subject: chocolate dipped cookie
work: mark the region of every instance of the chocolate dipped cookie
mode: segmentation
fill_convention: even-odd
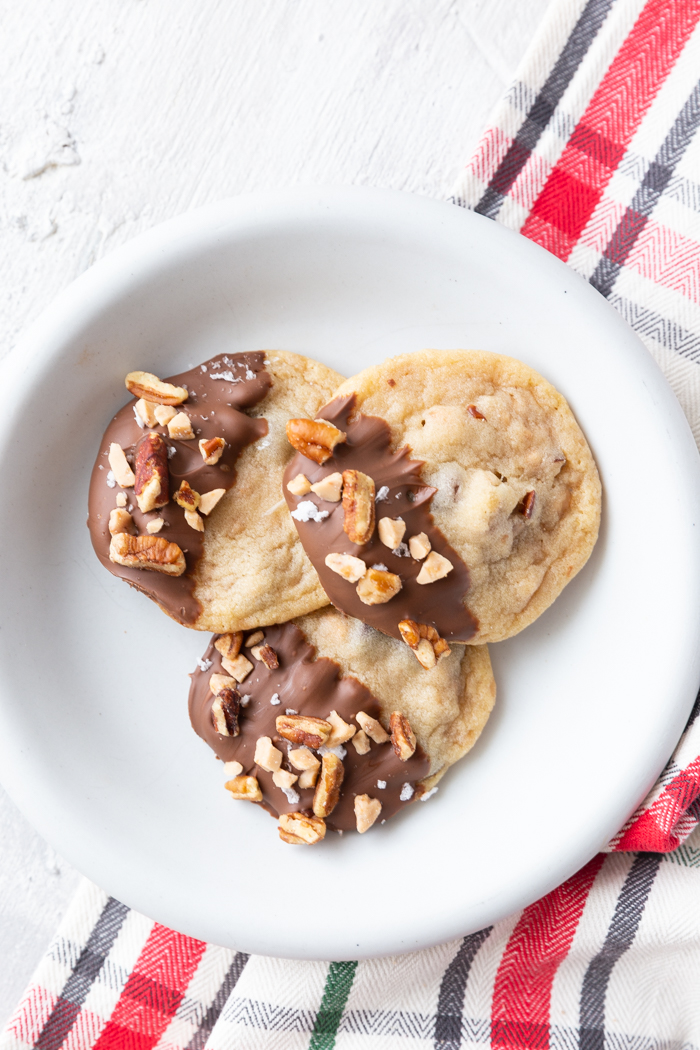
[[[364,831],[417,799],[426,799],[446,770],[474,745],[494,705],[496,691],[487,647],[461,647],[439,664],[434,675],[425,676],[405,645],[329,607],[287,623],[246,634],[215,636],[192,678],[189,705],[192,727],[226,764],[227,787],[235,799],[257,802],[278,819],[282,840],[310,844],[323,838],[327,829]]]
[[[598,535],[602,489],[591,451],[564,397],[528,366],[512,358],[480,351],[424,351],[388,360],[344,382],[314,420],[291,419],[286,431],[297,453],[284,474],[285,496],[306,550],[334,606],[407,643],[425,667],[432,668],[446,655],[452,642],[475,644],[499,641],[519,632],[542,613],[587,561]]]
[[[112,419],[102,440],[90,482],[88,523],[95,552],[104,566],[158,603],[172,618],[195,629],[211,631],[239,630],[285,620],[324,606],[328,600],[298,539],[281,494],[281,476],[293,453],[285,437],[285,425],[291,413],[314,415],[343,377],[311,359],[284,351],[217,355],[196,368],[163,381],[147,372],[131,372],[125,381],[132,398]]]

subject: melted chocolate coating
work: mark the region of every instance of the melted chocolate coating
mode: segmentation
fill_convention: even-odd
[[[347,442],[336,445],[333,456],[321,466],[297,452],[284,473],[283,491],[291,512],[302,501],[314,502],[330,516],[321,522],[294,520],[304,547],[330,600],[336,608],[400,640],[399,621],[408,619],[435,627],[446,641],[468,642],[478,630],[478,622],[463,602],[470,586],[469,569],[434,522],[428,506],[436,489],[424,485],[421,479],[422,462],[411,460],[408,446],[392,453],[390,428],[384,419],[359,413],[349,421],[354,412],[355,394],[329,402],[316,416],[332,423],[347,434]],[[404,543],[421,532],[427,533],[433,550],[450,560],[454,567],[446,577],[426,585],[415,583],[423,563],[406,556],[397,556],[380,541],[377,526],[369,543],[359,545],[351,542],[343,529],[344,515],[342,504],[324,501],[312,493],[299,497],[289,492],[286,484],[301,472],[314,484],[330,474],[356,468],[374,479],[377,495],[385,485],[390,490],[387,499],[376,503],[377,524],[382,517],[402,518],[406,524]],[[356,586],[325,566],[325,557],[330,552],[346,553],[362,559],[370,567],[379,563],[402,578],[402,590],[387,603],[369,606],[363,603],[356,592]]]
[[[204,534],[192,529],[185,520],[183,510],[172,499],[164,508],[145,514],[139,510],[133,489],[110,488],[107,483],[109,446],[113,442],[119,443],[128,456],[135,456],[137,446],[149,429],[140,427],[135,417],[133,397],[115,416],[104,434],[90,481],[88,523],[94,550],[105,568],[154,600],[173,618],[186,625],[196,623],[202,608],[194,595],[196,566],[203,553]],[[235,481],[235,464],[242,450],[268,433],[265,419],[253,419],[240,410],[251,408],[263,399],[272,385],[272,378],[264,368],[264,352],[255,352],[212,358],[202,366],[168,378],[167,382],[188,388],[189,399],[175,410],[189,415],[196,439],[184,441],[170,438],[166,427],[156,426],[150,430],[163,436],[169,448],[175,450],[168,460],[171,498],[184,478],[200,494],[219,488],[231,489]],[[110,536],[108,525],[110,512],[116,505],[116,494],[124,490],[138,534],[147,534],[146,523],[160,516],[167,522],[158,535],[177,544],[185,554],[187,569],[181,577],[168,576],[154,571],[129,568],[113,563],[109,558]],[[228,444],[216,465],[206,466],[198,447],[198,440],[222,436]],[[212,378],[212,373],[232,375],[235,382]]]
[[[239,761],[243,767],[243,774],[256,776],[263,794],[263,807],[274,816],[289,812],[311,811],[314,789],[298,790],[298,782],[294,787],[300,797],[299,803],[289,803],[282,789],[274,785],[271,774],[259,768],[253,761],[258,737],[267,736],[287,756],[289,742],[276,734],[276,717],[291,709],[296,713],[324,718],[333,710],[348,723],[357,726],[354,717],[360,710],[379,720],[382,709],[374,695],[353,676],[342,676],[339,664],[327,658],[315,659],[316,651],[296,624],[287,623],[265,628],[265,640],[277,653],[280,668],[270,671],[263,663],[254,661],[255,668],[238,688],[241,694],[252,696],[246,707],[241,707],[239,719],[240,735],[233,737],[221,736],[214,728],[211,712],[214,697],[209,688],[209,679],[213,673],[224,673],[219,653],[211,642],[203,658],[213,663],[207,671],[198,670],[193,673],[189,697],[190,720],[195,731],[223,761]],[[339,830],[355,830],[354,797],[365,793],[383,803],[379,820],[387,819],[409,802],[400,800],[401,789],[407,782],[413,787],[429,773],[430,761],[419,745],[408,762],[399,761],[390,742],[378,746],[372,741],[370,752],[359,756],[349,740],[343,762],[345,773],[338,804],[326,821],[327,827]],[[285,758],[281,767],[299,775]],[[274,706],[270,701],[277,693],[281,702]],[[377,788],[377,780],[386,781],[386,789]]]

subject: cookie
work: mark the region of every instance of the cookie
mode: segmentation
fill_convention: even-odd
[[[218,356],[163,383],[147,373],[130,373],[129,386],[136,396],[117,413],[103,437],[91,479],[88,522],[95,551],[104,566],[158,603],[170,616],[189,627],[209,631],[239,630],[288,619],[326,605],[328,600],[298,539],[281,494],[281,476],[293,453],[285,437],[285,424],[291,414],[314,415],[343,377],[323,365],[295,353],[272,351]]]
[[[426,677],[405,645],[329,607],[282,625],[268,627],[244,638],[230,634],[214,637],[192,678],[189,702],[192,727],[226,764],[230,779],[226,785],[235,798],[260,802],[272,815],[285,818],[281,825],[281,838],[310,815],[322,824],[310,825],[311,842],[322,838],[326,828],[363,831],[378,819],[386,820],[409,802],[427,798],[445,771],[474,745],[492,710],[496,691],[487,646],[461,647],[439,663],[434,675]]]
[[[476,644],[499,641],[516,634],[539,616],[587,561],[597,538],[601,505],[600,480],[590,449],[564,397],[530,367],[510,357],[477,351],[424,351],[391,359],[344,382],[317,418],[329,421],[328,431],[305,419],[290,422],[287,433],[298,451],[285,473],[285,495],[303,543],[334,606],[427,653],[427,665],[432,665],[426,637],[432,631],[440,640],[432,648],[455,641]]]

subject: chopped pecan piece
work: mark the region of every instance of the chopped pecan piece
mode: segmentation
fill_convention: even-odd
[[[201,495],[198,509],[200,514],[209,515],[214,508],[226,492],[225,488],[217,488]]]
[[[279,735],[294,743],[317,749],[325,744],[332,731],[332,726],[328,721],[311,716],[299,715],[281,715],[276,718],[276,728]]]
[[[135,477],[122,448],[119,444],[114,442],[110,444],[108,459],[112,471],[117,482],[121,487],[126,488],[133,486],[135,482]]]
[[[166,426],[177,413],[176,409],[168,405],[157,405],[154,410],[155,417],[159,425]]]
[[[327,721],[332,725],[332,732],[326,743],[325,747],[332,748],[345,743],[355,735],[356,731],[355,727],[347,723],[333,710],[328,716]]]
[[[161,530],[166,523],[162,517],[156,517],[156,518],[149,520],[146,525],[146,529],[149,534],[155,534],[161,531]]]
[[[136,403],[134,407],[135,412],[145,426],[151,428],[157,425],[157,418],[155,412],[155,408],[154,404],[143,399],[139,399]]]
[[[224,633],[215,639],[214,645],[218,652],[224,657],[234,658],[240,653],[243,640],[243,631]]]
[[[234,799],[251,801],[252,802],[262,802],[263,796],[257,778],[253,776],[242,776],[238,775],[226,783],[225,787],[231,794]]]
[[[136,454],[135,475],[135,486],[134,490],[139,508],[144,513],[163,507],[169,502],[169,482],[167,444],[158,433],[148,432],[139,443]]]
[[[108,529],[111,535],[115,535],[121,533],[130,533],[134,532],[132,515],[126,510],[118,507],[114,509],[110,512]]]
[[[260,767],[268,772],[273,773],[281,768],[283,754],[273,745],[270,737],[264,736],[257,739],[254,761]]]
[[[320,481],[310,486],[311,490],[323,500],[331,502],[339,502],[341,498],[342,482],[342,475],[339,471],[327,476]]]
[[[178,505],[186,510],[197,510],[201,498],[199,493],[192,489],[188,481],[184,478],[179,488],[175,493],[173,498]]]
[[[193,440],[195,436],[190,419],[185,412],[179,412],[167,424],[169,436],[174,439],[185,440]]]
[[[323,755],[321,770],[314,796],[312,809],[316,817],[328,817],[333,811],[338,802],[344,775],[344,769],[342,761],[335,754],[327,753]]]
[[[420,533],[409,539],[409,550],[412,558],[419,561],[424,559],[431,551],[431,543],[426,533]]]
[[[425,560],[416,579],[416,583],[423,585],[431,583],[443,578],[454,568],[453,564],[446,558],[432,550]]]
[[[276,652],[268,643],[259,647],[259,659],[268,669],[273,670],[279,668],[279,660]]]
[[[302,472],[295,476],[287,485],[287,489],[294,495],[300,496],[305,495],[311,490],[311,484],[308,479]]]
[[[202,532],[204,531],[204,522],[203,520],[197,511],[189,510],[184,510],[184,516],[186,521],[189,526],[197,531]]]
[[[369,605],[383,604],[391,600],[402,589],[402,582],[398,575],[384,570],[369,568],[364,576],[359,582],[356,588],[357,593],[363,603]]]
[[[180,576],[185,572],[186,564],[184,555],[180,547],[162,537],[154,536],[132,536],[126,533],[120,533],[112,537],[110,545],[110,560],[125,567],[156,571],[173,576]]]
[[[532,490],[527,493],[517,505],[516,510],[521,513],[526,520],[530,519],[533,513],[536,499],[536,492]]]
[[[211,709],[213,725],[218,733],[225,736],[238,736],[240,731],[238,721],[240,709],[240,694],[236,688],[224,687],[216,696]]]
[[[256,646],[264,640],[264,632],[260,630],[256,631],[247,638],[245,642],[245,647],[250,648]]]
[[[340,553],[331,553],[326,556],[325,561],[326,566],[350,582],[356,582],[364,576],[367,571],[367,566],[363,560],[348,554]]]
[[[401,712],[393,712],[390,718],[391,742],[394,750],[398,758],[405,763],[414,753],[416,749],[416,739],[408,720]]]
[[[342,503],[344,514],[344,530],[351,542],[358,544],[365,544],[371,539],[375,525],[375,485],[373,479],[360,471],[354,470],[345,470],[342,475],[343,485]]]
[[[198,443],[198,447],[206,465],[214,465],[218,462],[222,455],[226,445],[224,437],[215,437],[210,439],[201,439]]]
[[[237,761],[224,762],[224,770],[227,776],[231,777],[235,777],[239,775],[243,772],[243,767],[241,763]]]
[[[449,654],[450,650],[448,643],[440,637],[435,627],[425,624],[418,623],[412,620],[402,620],[398,625],[400,633],[404,641],[413,651],[423,666],[427,669],[434,667],[437,660]]]
[[[125,385],[133,396],[162,405],[179,405],[188,399],[188,392],[186,388],[176,386],[162,381],[153,374],[141,371],[133,371],[126,376]]]
[[[406,529],[406,524],[401,518],[393,519],[384,517],[378,520],[377,528],[379,537],[381,542],[393,551],[397,548],[403,539]]]
[[[324,820],[320,818],[306,816],[301,813],[281,814],[279,821],[278,828],[280,839],[289,844],[295,844],[312,845],[322,840],[326,832],[326,826]]]
[[[384,729],[378,720],[361,711],[355,716],[356,720],[364,731],[375,743],[380,744],[387,742],[390,738],[388,733]]]
[[[380,801],[372,798],[366,794],[355,796],[354,807],[357,831],[361,834],[367,831],[376,821],[381,813],[382,806]]]
[[[294,419],[288,422],[286,428],[287,437],[291,445],[304,456],[321,465],[330,458],[336,445],[346,441],[346,434],[332,424],[322,420]]]

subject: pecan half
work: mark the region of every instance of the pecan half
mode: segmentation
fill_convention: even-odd
[[[375,485],[373,479],[360,471],[354,470],[345,470],[342,475],[343,483],[342,503],[344,514],[344,530],[351,542],[358,544],[365,544],[371,539],[375,525]]]
[[[354,807],[357,831],[361,834],[367,831],[376,821],[381,813],[382,807],[380,801],[372,798],[366,794],[355,796]]]
[[[174,576],[180,576],[185,572],[186,566],[184,553],[178,545],[158,536],[133,536],[126,533],[120,533],[112,537],[109,556],[111,561],[126,567],[155,571]]]
[[[401,712],[393,712],[390,718],[391,742],[394,750],[398,758],[405,763],[414,753],[416,749],[416,739],[408,720]]]
[[[239,717],[241,696],[237,689],[228,687],[221,690],[216,696],[211,709],[213,726],[218,733],[225,736],[237,736],[240,732],[238,721]]]
[[[294,743],[317,749],[325,744],[332,731],[332,726],[328,721],[311,716],[297,715],[281,715],[276,718],[276,728],[279,735]]]
[[[137,398],[142,398],[148,401],[164,405],[178,405],[187,400],[189,391],[183,387],[178,387],[163,381],[151,373],[140,371],[129,372],[125,379],[125,384],[130,393]]]
[[[301,813],[281,814],[279,821],[278,830],[280,839],[289,844],[311,845],[320,841],[325,837],[326,829],[325,821],[321,818],[306,816]]]
[[[335,755],[331,753],[323,754],[321,770],[314,796],[312,808],[315,816],[325,818],[331,814],[338,802],[344,775],[344,769],[342,761]]]
[[[192,489],[188,481],[184,478],[179,488],[175,493],[173,498],[178,505],[186,510],[196,510],[199,506],[201,497],[199,493]]]
[[[226,445],[225,439],[221,437],[215,437],[210,439],[201,439],[198,443],[199,449],[206,465],[214,465],[218,462],[222,455]]]
[[[234,799],[251,801],[252,802],[260,802],[264,799],[256,776],[236,776],[225,784],[226,789],[229,791]]]
[[[163,507],[169,502],[169,482],[167,445],[161,435],[150,431],[139,443],[136,454],[134,490],[139,508],[144,513]]]
[[[398,575],[387,571],[373,568],[368,568],[366,573],[357,585],[356,592],[363,603],[369,605],[383,604],[391,600],[402,589],[402,582]]]
[[[330,458],[336,445],[346,441],[346,434],[332,424],[322,420],[294,419],[288,421],[286,428],[287,437],[291,445],[304,456],[321,465]]]

